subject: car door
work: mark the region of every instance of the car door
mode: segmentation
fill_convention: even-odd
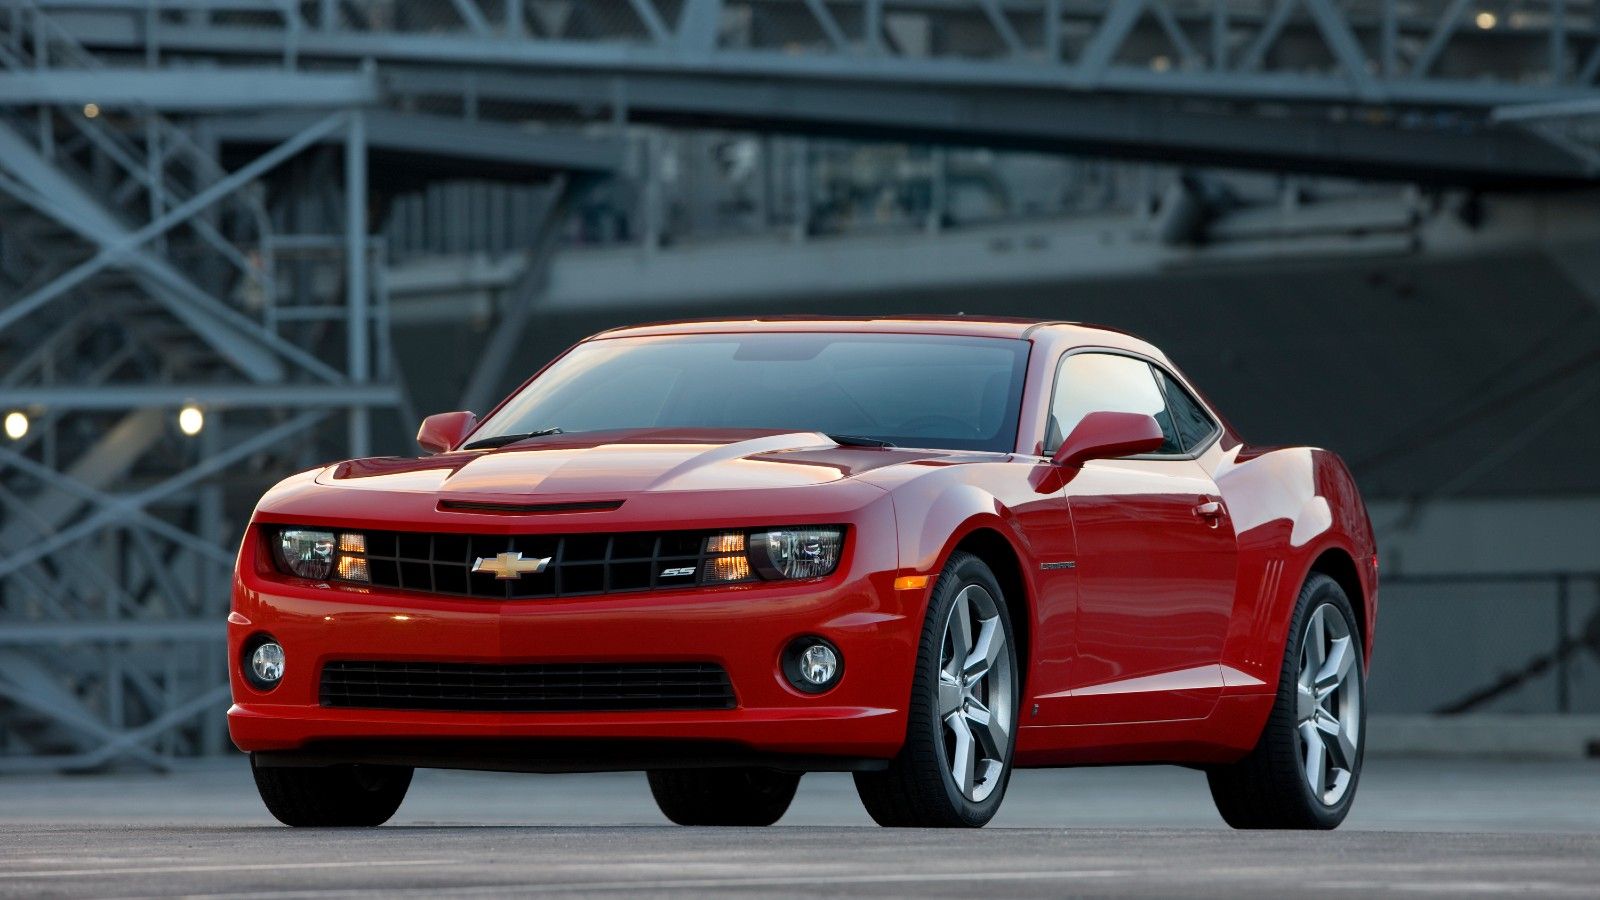
[[[1058,442],[1086,413],[1102,410],[1150,414],[1157,420],[1168,440],[1160,451],[1134,458],[1090,461],[1068,479],[1061,498],[1070,511],[1077,545],[1075,648],[1061,720],[1073,723],[1133,722],[1199,718],[1208,715],[1221,693],[1220,659],[1235,594],[1237,551],[1234,531],[1218,488],[1196,458],[1217,437],[1217,427],[1175,379],[1145,359],[1109,351],[1079,351],[1063,357],[1052,402],[1051,440]]]

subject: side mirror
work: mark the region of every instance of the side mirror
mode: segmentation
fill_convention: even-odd
[[[1165,439],[1157,422],[1153,417],[1143,414],[1102,411],[1087,414],[1066,438],[1051,458],[1055,466],[1076,467],[1087,461],[1095,459],[1113,459],[1158,450],[1164,443]]]
[[[423,420],[416,438],[418,443],[423,449],[433,453],[440,453],[450,451],[460,444],[471,431],[476,424],[475,414],[469,411],[455,411],[431,415]]]

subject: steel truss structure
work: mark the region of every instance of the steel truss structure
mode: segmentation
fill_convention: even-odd
[[[0,0],[0,416],[19,412],[26,432],[0,441],[0,771],[98,767],[128,761],[157,767],[226,748],[222,622],[239,526],[260,489],[287,470],[372,450],[375,416],[414,422],[390,349],[386,245],[368,182],[369,156],[454,162],[538,183],[493,333],[467,383],[463,406],[486,406],[533,313],[570,214],[653,141],[630,141],[624,126],[639,123],[915,141],[1478,187],[1592,184],[1600,175],[1590,117],[1600,111],[1600,39],[1593,0],[1081,0]],[[1187,192],[1176,188],[1171,242],[1184,241]],[[653,247],[666,227],[658,209],[644,217],[644,244]],[[803,234],[810,204],[801,182],[790,205]],[[178,427],[180,407],[204,416],[197,433]]]
[[[0,755],[0,772],[41,768],[83,768],[126,758],[161,767],[172,758],[219,751],[227,744],[218,713],[227,703],[221,643],[240,499],[287,471],[342,449],[363,454],[371,444],[372,413],[403,405],[390,365],[384,291],[371,275],[383,249],[367,235],[365,114],[355,97],[320,91],[315,81],[288,91],[334,108],[242,166],[224,169],[214,141],[132,98],[106,107],[38,102],[0,106],[0,406],[27,430],[0,448]],[[95,74],[103,65],[34,6],[10,9],[11,30],[0,52],[6,78],[64,67]],[[295,196],[269,197],[261,180],[306,162],[325,139],[342,144],[343,204],[289,215]],[[202,417],[180,430],[178,408],[193,407]]]
[[[107,58],[111,72],[9,76],[0,97],[105,102],[131,96],[176,109],[233,105],[243,84],[264,101],[292,94],[294,73],[352,74],[364,60],[378,64],[376,85],[348,84],[329,92],[375,89],[404,108],[443,106],[476,117],[527,116],[530,105],[577,118],[707,122],[729,127],[778,128],[1407,179],[1489,184],[1590,181],[1600,162],[1587,135],[1564,126],[1595,111],[1600,52],[1593,0],[1342,0],[449,0],[313,0],[39,0],[81,41]]]

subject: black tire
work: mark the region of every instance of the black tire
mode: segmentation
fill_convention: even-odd
[[[269,812],[283,824],[296,827],[371,827],[381,825],[392,817],[404,799],[413,775],[413,768],[394,766],[342,765],[322,767],[277,767],[260,765],[252,754],[252,770],[258,791]]]
[[[994,817],[1002,801],[1010,777],[1022,680],[1016,658],[1011,615],[999,583],[988,566],[976,556],[958,551],[947,562],[932,593],[920,642],[908,712],[907,741],[886,770],[854,773],[857,791],[870,816],[882,827],[982,827]],[[1011,673],[1006,724],[1011,739],[1006,746],[998,782],[984,800],[975,801],[962,794],[951,774],[943,722],[937,713],[939,672],[946,625],[957,596],[971,584],[984,588],[994,599],[1005,640],[1005,654]]]
[[[686,826],[741,826],[762,827],[774,824],[785,814],[795,795],[801,774],[761,768],[720,768],[714,769],[654,770],[647,772],[651,792],[661,812],[672,822]]]
[[[1223,819],[1235,829],[1334,829],[1348,814],[1358,786],[1365,745],[1365,665],[1357,620],[1348,597],[1338,583],[1323,574],[1313,573],[1301,589],[1291,622],[1277,696],[1258,743],[1248,756],[1236,763],[1208,768],[1207,775],[1212,797]],[[1309,785],[1301,741],[1296,737],[1300,724],[1298,681],[1308,622],[1313,614],[1324,606],[1342,618],[1354,652],[1354,681],[1357,727],[1353,765],[1348,766],[1348,782],[1341,795],[1331,805]]]

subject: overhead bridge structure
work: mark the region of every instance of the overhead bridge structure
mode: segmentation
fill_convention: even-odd
[[[1591,0],[368,0],[0,0],[0,598],[0,771],[149,765],[225,750],[222,638],[231,560],[255,496],[284,473],[333,458],[408,451],[418,405],[485,407],[530,353],[547,352],[536,318],[670,314],[697,302],[747,309],[764,298],[845,307],[864,294],[927,299],[924,307],[978,310],[975,298],[1010,290],[1014,307],[1035,308],[1049,284],[1119,283],[1160,274],[1246,288],[1262,263],[1352,257],[1403,262],[1384,279],[1348,274],[1350,291],[1374,295],[1340,315],[1394,315],[1388,303],[1437,251],[1464,257],[1548,238],[1561,251],[1518,286],[1600,285],[1591,256],[1600,166],[1600,10]],[[1600,289],[1575,307],[1527,314],[1544,336],[1498,361],[1508,366],[1592,330]],[[1446,415],[1411,443],[1454,439],[1477,418]],[[446,335],[478,327],[458,373]],[[1412,450],[1371,447],[1379,463]],[[1161,317],[1202,315],[1177,301]],[[1457,283],[1510,276],[1504,266]]]
[[[526,115],[528,108],[557,107],[579,117],[878,137],[1390,178],[1493,185],[1589,181],[1598,174],[1592,146],[1563,126],[1570,117],[1592,113],[1600,59],[1594,5],[1588,0],[1548,0],[1504,6],[1461,0],[549,0],[401,0],[369,3],[230,0],[226,2],[32,0],[107,64],[101,71],[8,73],[0,95],[15,102],[138,102],[177,112],[362,100],[419,108],[441,103],[483,117]]]

